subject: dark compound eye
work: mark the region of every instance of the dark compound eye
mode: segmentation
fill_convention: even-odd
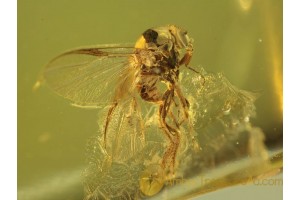
[[[156,43],[157,37],[158,37],[158,33],[155,31],[151,29],[146,30],[143,34],[143,38],[144,37],[147,43],[153,42],[151,43]]]

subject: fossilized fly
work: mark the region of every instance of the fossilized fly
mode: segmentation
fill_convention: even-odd
[[[166,137],[169,143],[162,157],[161,164],[163,168],[173,168],[180,142],[180,128],[182,124],[189,119],[189,102],[185,97],[180,87],[179,81],[180,69],[182,65],[194,71],[196,71],[188,66],[193,54],[193,47],[192,40],[188,35],[186,31],[174,25],[168,25],[163,27],[151,28],[145,31],[137,41],[134,46],[122,45],[106,45],[75,49],[64,53],[56,57],[48,63],[43,72],[43,81],[58,94],[72,101],[74,105],[85,107],[100,107],[103,105],[109,105],[103,126],[102,135],[105,149],[110,147],[107,143],[107,133],[110,128],[114,113],[123,101],[130,101],[130,108],[132,113],[137,113],[139,121],[130,123],[139,123],[138,138],[143,142],[144,138],[143,121],[143,117],[140,113],[140,106],[138,102],[147,103],[151,103],[157,106],[158,110],[158,122],[160,130]],[[133,143],[131,149],[136,149]]]

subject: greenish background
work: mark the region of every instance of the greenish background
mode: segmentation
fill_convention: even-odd
[[[18,7],[18,181],[18,199],[82,199],[81,171],[84,167],[86,140],[98,132],[97,118],[98,110],[86,110],[70,106],[68,102],[45,87],[33,92],[32,88],[43,66],[52,58],[67,49],[82,46],[97,44],[126,43],[134,43],[141,33],[148,28],[170,24],[175,24],[186,29],[194,40],[194,54],[191,64],[194,68],[201,67],[210,72],[222,72],[233,84],[242,89],[259,92],[260,96],[257,101],[257,117],[252,120],[253,124],[262,128],[266,135],[266,144],[271,148],[282,144],[282,0],[189,0],[185,1],[167,0],[110,0],[92,0],[82,1],[60,0],[18,0]]]

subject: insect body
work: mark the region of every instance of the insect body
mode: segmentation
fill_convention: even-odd
[[[136,113],[139,109],[137,98],[141,98],[145,103],[150,102],[158,106],[158,117],[161,130],[167,137],[170,143],[166,150],[161,163],[164,169],[169,165],[172,169],[175,163],[176,155],[180,142],[180,127],[183,122],[189,118],[188,111],[189,107],[189,103],[182,93],[178,82],[180,71],[180,66],[184,64],[187,68],[192,56],[193,50],[192,41],[188,36],[186,31],[173,25],[170,25],[162,27],[147,29],[138,40],[134,46],[122,45],[109,45],[87,48],[82,48],[64,53],[53,59],[46,67],[43,74],[43,78],[51,89],[60,95],[72,101],[74,105],[85,107],[100,107],[103,105],[110,105],[104,125],[103,132],[104,147],[106,148],[107,144],[107,135],[114,113],[122,101],[130,99],[132,108]],[[140,131],[141,140],[143,140],[143,128]],[[143,127],[141,120],[139,127]]]
[[[173,123],[175,127],[170,124],[166,121],[167,116],[172,115],[170,108],[175,94],[179,98],[185,117],[188,118],[188,102],[181,93],[178,83],[179,69],[180,65],[188,65],[192,56],[193,48],[191,39],[188,37],[187,32],[172,25],[170,26],[151,29],[146,30],[137,42],[135,46],[137,48],[136,52],[139,57],[141,69],[140,70],[137,87],[142,99],[159,104],[159,120],[164,132],[170,141],[170,145],[165,154],[162,164],[165,166],[166,162],[170,159],[172,165],[174,165],[176,154],[180,139],[179,130],[180,122],[173,119]],[[157,84],[160,82],[166,83],[167,89],[164,91],[159,91]],[[144,57],[143,53],[138,53],[146,50],[145,54],[151,54]]]

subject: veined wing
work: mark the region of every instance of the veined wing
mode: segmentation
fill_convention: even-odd
[[[133,60],[134,51],[134,47],[115,45],[105,45],[107,46],[102,46],[87,48],[83,48],[66,52],[58,56],[48,63],[43,73],[43,77],[49,87],[62,96],[72,101],[75,105],[95,107],[105,104],[109,101],[113,100],[117,100],[125,95],[131,93],[134,88],[134,76],[136,69],[136,64]]]

